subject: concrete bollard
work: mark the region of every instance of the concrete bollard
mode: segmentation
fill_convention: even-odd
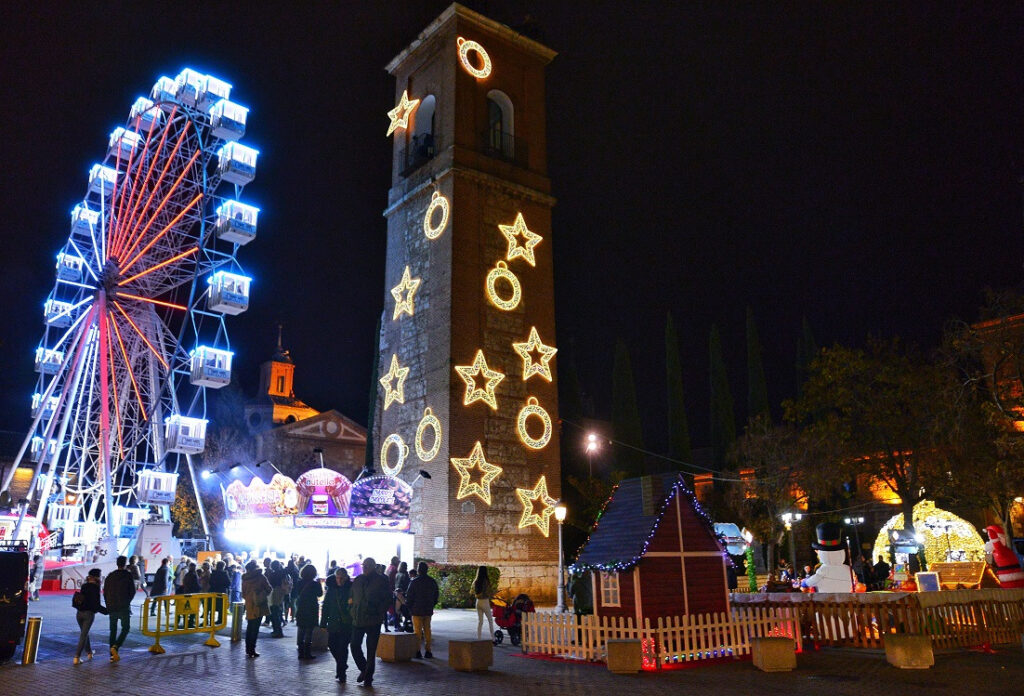
[[[606,642],[607,658],[607,667],[610,672],[618,674],[634,674],[642,670],[642,645],[640,640],[630,639],[611,639]]]
[[[894,666],[903,669],[926,669],[932,667],[935,663],[932,645],[930,637],[926,635],[900,634],[885,634],[884,642],[887,661]]]
[[[41,630],[41,617],[29,617],[27,620],[22,659],[22,665],[34,664],[36,661]]]
[[[795,641],[785,637],[755,637],[750,640],[753,665],[762,671],[769,672],[791,671],[796,668]]]
[[[485,671],[493,664],[493,644],[491,640],[450,640],[449,645],[449,666],[458,671]]]
[[[420,638],[414,634],[394,632],[380,635],[377,652],[377,656],[384,662],[406,662],[412,660],[420,645]]]

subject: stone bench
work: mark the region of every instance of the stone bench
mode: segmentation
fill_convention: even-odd
[[[900,669],[926,669],[931,667],[935,664],[933,648],[930,637],[926,635],[900,634],[884,634],[884,643],[887,662]]]
[[[404,662],[411,661],[420,646],[420,639],[415,634],[400,632],[382,633],[379,638],[377,650],[377,655],[383,662]]]
[[[785,637],[755,637],[750,640],[753,665],[762,671],[769,672],[791,671],[796,668],[795,641]]]
[[[642,645],[640,640],[630,639],[611,639],[606,642],[607,660],[607,667],[610,672],[617,674],[634,674],[642,670]]]
[[[493,644],[491,640],[450,640],[448,644],[449,656],[449,666],[455,670],[464,672],[485,671],[493,664]]]

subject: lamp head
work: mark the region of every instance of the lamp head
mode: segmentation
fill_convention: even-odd
[[[563,504],[560,503],[555,506],[554,511],[554,515],[557,522],[562,523],[566,519],[567,513],[567,507]]]

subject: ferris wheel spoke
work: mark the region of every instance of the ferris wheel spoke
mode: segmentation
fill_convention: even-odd
[[[139,177],[145,165],[147,155],[151,141],[152,132],[156,124],[155,118],[151,123],[146,135],[145,142],[142,149],[138,166],[136,165],[131,187],[126,198],[123,193],[119,202],[113,255],[116,256],[123,245],[127,226],[125,222],[125,218],[130,210],[132,203],[139,195]],[[138,135],[141,119],[141,114],[136,119],[133,131]],[[125,171],[131,171],[131,160]],[[134,155],[135,149],[134,147],[131,154]]]
[[[145,335],[143,331],[139,327],[129,316],[116,300],[111,301],[133,328],[141,339],[163,366],[165,370],[170,368],[167,362],[161,355]]]
[[[193,247],[183,252],[182,252],[170,258],[160,262],[130,277],[119,282],[118,286],[126,285],[155,271],[170,265],[195,253],[199,250],[199,247]]]
[[[86,257],[75,243],[73,239],[69,238],[68,242],[74,250],[77,256],[85,261]],[[98,276],[89,263],[84,263],[83,266],[98,284],[99,278]]]
[[[143,420],[148,422],[148,417],[146,411],[138,385],[122,338],[116,321],[115,321],[113,313],[108,310],[108,315],[110,322],[114,329],[115,335],[135,394]]]
[[[142,187],[133,189],[134,202],[127,218],[124,222],[124,240],[122,247],[127,244],[138,207],[145,193],[154,168],[159,160],[170,131],[169,127],[165,127],[155,154],[150,160]],[[146,148],[150,144],[152,131],[156,124],[155,118],[150,127],[150,134],[147,138]],[[178,106],[174,106],[168,120],[173,120]],[[157,189],[163,176],[163,171],[156,184]],[[169,166],[171,159],[168,159],[167,165]]]
[[[115,187],[114,194],[111,200],[111,223],[112,231],[109,245],[111,256],[116,256],[122,224],[122,216],[126,197],[131,195],[133,189],[127,188],[128,176],[132,169],[135,154],[138,149],[137,145],[131,148],[123,176],[121,176],[119,164],[121,151],[121,146],[119,141],[117,156],[118,163],[116,170],[119,174],[115,181]],[[135,124],[131,131],[125,131],[120,138],[123,142],[124,133],[131,132],[137,137],[139,133],[140,116],[137,116]],[[114,208],[116,202],[116,215]],[[145,153],[143,148],[143,158]]]
[[[136,263],[169,231],[204,197],[201,192],[189,203],[141,250],[136,255],[133,259],[124,265],[121,272],[126,272]]]
[[[173,309],[187,311],[188,308],[186,306],[165,301],[158,300],[127,293],[121,291],[117,291],[116,296],[120,298],[130,299],[149,303],[154,305],[161,306]]]

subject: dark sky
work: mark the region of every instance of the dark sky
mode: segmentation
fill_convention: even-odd
[[[1024,3],[968,3],[958,8],[927,3],[806,3],[765,6],[735,3],[467,1],[468,6],[514,26],[530,15],[558,56],[548,69],[549,163],[557,204],[553,225],[560,358],[573,346],[580,377],[600,417],[609,414],[611,362],[616,338],[624,338],[632,353],[649,445],[664,446],[664,319],[671,310],[680,329],[689,415],[697,445],[707,441],[707,336],[712,322],[720,326],[739,414],[746,409],[744,310],[751,305],[759,324],[772,402],[793,395],[796,340],[805,315],[819,343],[862,343],[869,333],[934,345],[948,317],[973,318],[983,287],[1019,285],[1024,257],[1020,178],[1024,172]],[[394,83],[382,67],[448,4],[439,0],[335,3],[145,3],[5,4],[0,30],[0,159],[3,163],[0,384],[1,428],[26,429],[33,386],[32,353],[41,333],[41,305],[53,282],[53,256],[67,236],[68,211],[83,196],[88,166],[102,158],[108,133],[127,118],[128,107],[160,77],[190,65],[234,84],[233,99],[252,108],[246,142],[261,149],[258,176],[244,196],[262,208],[259,237],[240,252],[241,263],[255,278],[251,309],[229,322],[242,387],[254,391],[257,365],[273,351],[275,321],[285,322],[285,341],[297,361],[297,394],[319,409],[333,407],[364,423],[376,323],[384,301],[385,206],[391,159],[385,112],[394,105]]]

